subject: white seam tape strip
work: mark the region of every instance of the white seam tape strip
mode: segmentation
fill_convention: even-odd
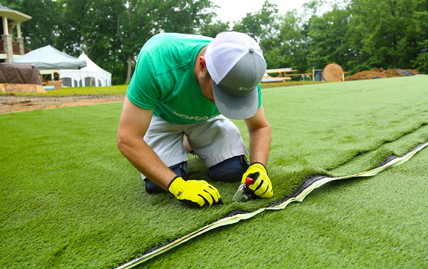
[[[407,153],[399,157],[395,158],[384,164],[371,170],[351,175],[339,177],[324,177],[314,182],[295,197],[292,197],[276,205],[265,207],[252,212],[238,214],[228,217],[223,218],[203,227],[153,251],[148,252],[140,257],[134,259],[127,263],[116,268],[121,269],[126,269],[131,268],[165,252],[191,239],[216,228],[236,223],[242,220],[250,219],[251,218],[266,210],[280,210],[285,209],[288,204],[297,201],[302,202],[307,195],[315,189],[320,187],[329,182],[346,179],[360,177],[369,177],[374,176],[388,168],[400,165],[412,158],[415,154],[427,146],[428,146],[428,142],[419,145]]]

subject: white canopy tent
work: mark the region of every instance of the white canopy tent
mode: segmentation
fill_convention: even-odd
[[[52,70],[64,68],[79,69],[83,67],[87,66],[86,59],[78,59],[76,58],[61,52],[49,45],[44,47],[34,50],[24,55],[17,59],[13,60],[13,63],[17,63],[30,64],[34,65],[38,70]]]
[[[68,87],[72,87],[107,86],[111,86],[111,73],[104,70],[97,65],[91,60],[88,57],[85,53],[83,53],[77,58],[81,60],[86,60],[87,66],[79,70],[63,69],[59,70],[59,75],[63,85]]]

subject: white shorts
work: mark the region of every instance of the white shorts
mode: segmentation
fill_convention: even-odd
[[[183,146],[183,135],[186,134],[189,143],[192,149],[205,164],[208,168],[232,157],[248,154],[246,146],[237,127],[230,120],[223,116],[219,115],[209,120],[193,124],[182,125],[169,123],[156,116],[153,115],[149,128],[144,137],[145,142],[150,146],[163,162],[168,167],[188,160],[187,153]],[[146,177],[142,175],[143,179]]]

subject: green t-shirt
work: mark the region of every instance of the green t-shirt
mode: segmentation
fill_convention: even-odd
[[[198,54],[202,48],[209,44],[212,39],[207,37],[191,35],[166,33],[167,34],[159,34],[150,39],[143,47],[140,52],[137,62],[136,68],[127,91],[127,97],[132,103],[139,107],[150,110],[154,109],[153,114],[168,122],[178,124],[190,124],[207,120],[220,114],[217,109],[217,107],[204,97],[194,75],[194,65]],[[259,107],[261,103],[260,84],[258,88],[259,94]]]

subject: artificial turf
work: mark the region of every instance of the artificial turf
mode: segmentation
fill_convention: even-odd
[[[17,113],[0,115],[1,154],[0,159],[1,171],[0,204],[2,209],[0,217],[0,230],[1,248],[0,267],[30,267],[97,268],[112,267],[125,262],[151,248],[182,236],[235,210],[251,210],[271,204],[294,192],[303,180],[314,174],[343,175],[351,173],[358,169],[369,169],[378,165],[391,153],[400,155],[427,139],[428,110],[426,106],[428,99],[428,76],[420,75],[414,77],[266,89],[263,93],[263,101],[266,115],[272,126],[272,145],[268,168],[274,187],[274,198],[267,200],[257,200],[244,203],[230,203],[238,184],[210,182],[218,188],[225,205],[201,209],[188,208],[167,194],[147,195],[139,174],[116,149],[116,133],[122,105],[117,103],[111,104]],[[207,170],[196,156],[189,161],[189,170]],[[227,235],[230,246],[243,238],[239,236]],[[236,121],[246,142],[247,136],[243,122]],[[229,251],[229,263],[240,253],[237,247],[236,252]],[[202,172],[193,178],[209,180]],[[252,241],[259,242],[265,248],[259,234]],[[170,258],[167,254],[157,259],[164,262]],[[199,250],[188,244],[191,253]],[[256,228],[266,226],[261,221]],[[277,229],[287,230],[287,223],[281,228]]]
[[[373,178],[353,179],[331,183],[315,191],[307,197],[303,203],[290,204],[284,211],[266,211],[249,220],[230,226],[223,227],[204,234],[192,241],[148,261],[137,268],[428,268],[428,230],[426,224],[428,220],[428,182],[427,177],[428,149],[424,149],[403,165],[391,168]]]

